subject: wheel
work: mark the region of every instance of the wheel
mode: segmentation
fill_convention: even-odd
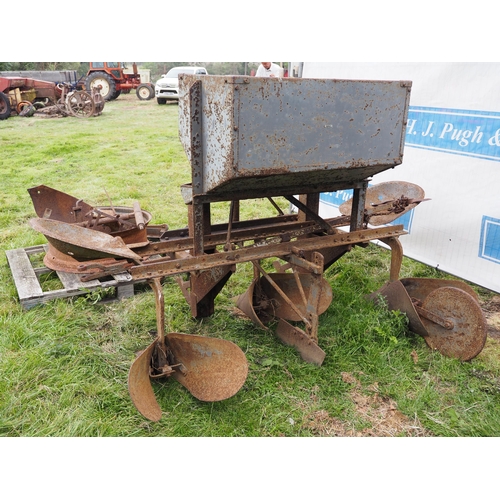
[[[18,114],[23,117],[29,117],[33,116],[36,110],[34,106],[30,103],[28,103],[28,104],[24,106]]]
[[[113,94],[108,100],[114,100],[116,99],[121,95],[122,91],[120,90],[116,90]]]
[[[21,101],[17,104],[16,109],[17,113],[20,115],[24,108],[29,107],[33,104],[29,101]]]
[[[3,120],[9,118],[11,113],[11,108],[10,101],[7,95],[2,92],[0,92],[0,120]]]
[[[90,117],[94,114],[95,108],[94,101],[90,94],[84,91],[75,91],[67,95],[66,102],[66,106],[68,110],[73,116],[80,117]]]
[[[487,334],[486,322],[480,306],[472,296],[463,290],[455,287],[447,286],[437,289],[430,293],[423,302],[422,308],[436,315],[447,323],[447,327],[438,324],[425,317],[420,317],[428,333],[424,339],[431,349],[435,349],[445,356],[467,361],[478,355],[485,345]]]
[[[85,87],[88,92],[91,92],[94,87],[99,86],[101,87],[100,92],[104,100],[107,101],[114,99],[113,95],[116,93],[116,84],[114,80],[109,75],[104,72],[95,72],[86,77],[85,83]]]
[[[105,101],[103,99],[101,95],[98,91],[94,91],[92,96],[93,98],[95,107],[94,116],[98,116],[103,113],[102,112],[104,108]]]
[[[151,86],[148,84],[141,84],[137,87],[136,92],[136,94],[139,100],[151,100],[155,93],[151,91]]]
[[[162,105],[166,104],[167,100],[166,98],[157,98],[157,103],[161,105]]]

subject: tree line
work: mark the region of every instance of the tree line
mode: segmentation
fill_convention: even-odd
[[[177,66],[201,66],[206,68],[208,73],[214,75],[249,75],[256,71],[259,64],[258,62],[138,62],[137,67],[151,70],[151,81],[154,82],[157,80],[170,69]],[[89,66],[89,62],[0,62],[0,71],[76,71],[79,77],[86,76]],[[133,63],[125,63],[126,66],[131,67]]]

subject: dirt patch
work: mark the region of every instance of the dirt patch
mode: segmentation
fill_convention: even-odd
[[[374,384],[363,390],[360,382],[353,374],[344,372],[342,376],[344,382],[352,386],[350,393],[350,397],[355,406],[356,411],[360,421],[367,422],[366,428],[358,429],[351,423],[330,416],[326,410],[321,410],[313,412],[307,416],[306,421],[303,427],[320,436],[357,437],[392,437],[396,436],[417,437],[433,436],[420,423],[417,418],[411,420],[397,409],[396,402],[379,394],[378,385]]]
[[[488,301],[481,304],[482,309],[486,319],[488,329],[487,331],[488,335],[495,338],[500,339],[500,295],[496,295]]]

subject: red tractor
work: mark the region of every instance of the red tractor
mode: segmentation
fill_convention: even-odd
[[[142,75],[138,71],[136,63],[132,63],[132,69],[127,68],[124,63],[116,62],[91,62],[85,81],[85,90],[90,91],[95,87],[100,86],[100,92],[104,100],[108,101],[116,99],[122,93],[128,93],[135,88],[137,97],[141,100],[151,100],[154,96],[154,87],[149,80],[149,73],[144,72]]]

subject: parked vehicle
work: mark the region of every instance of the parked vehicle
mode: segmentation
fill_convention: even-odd
[[[85,87],[87,91],[91,91],[95,86],[100,86],[100,92],[104,100],[108,101],[116,99],[122,93],[128,93],[131,89],[135,89],[137,97],[141,100],[151,100],[154,96],[154,89],[149,76],[149,70],[138,70],[136,63],[133,63],[131,69],[127,67],[124,63],[116,62],[91,62],[85,81]]]
[[[155,89],[155,93],[158,104],[165,104],[169,100],[178,101],[179,97],[179,89],[178,78],[179,74],[185,74],[208,75],[207,70],[203,67],[181,66],[183,67],[176,67],[172,68],[156,82]]]

